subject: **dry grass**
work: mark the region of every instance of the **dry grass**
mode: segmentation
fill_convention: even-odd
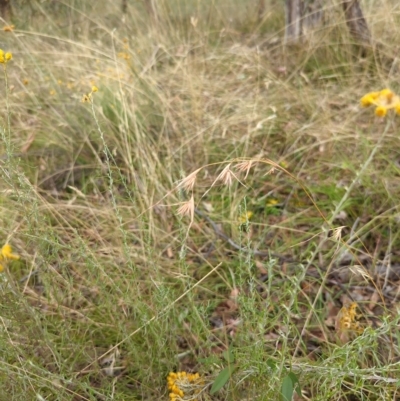
[[[121,17],[118,3],[99,6],[38,3],[15,14],[15,31],[1,33],[3,50],[12,51],[14,58],[7,66],[8,95],[2,78],[2,139],[0,143],[0,244],[10,243],[22,259],[12,262],[1,276],[2,305],[0,335],[3,346],[0,399],[31,400],[167,400],[167,372],[181,370],[199,372],[207,388],[202,399],[256,400],[277,399],[290,370],[298,377],[305,400],[398,400],[396,383],[399,378],[398,316],[399,216],[398,118],[376,119],[371,110],[359,110],[359,98],[366,92],[386,87],[398,90],[398,7],[394,1],[371,2],[363,6],[377,46],[362,59],[348,34],[337,1],[327,9],[328,22],[309,34],[304,45],[283,47],[283,12],[279,2],[269,1],[263,21],[259,21],[252,1],[201,2],[176,0],[159,3],[159,21],[154,21],[140,4]],[[346,302],[358,301],[364,334],[344,339],[335,332],[335,317]],[[229,363],[235,367],[230,382],[211,396],[208,387]],[[95,84],[99,89],[85,103],[80,100]]]

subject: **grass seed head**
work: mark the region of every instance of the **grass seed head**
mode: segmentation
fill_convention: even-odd
[[[237,164],[235,167],[239,172],[245,172],[245,179],[246,179],[248,175],[250,170],[253,165],[254,162],[251,160],[247,160],[249,161],[244,161]]]
[[[233,177],[235,177],[230,168],[231,164],[229,163],[222,171],[217,178],[217,181],[222,181],[225,186],[226,184],[229,188],[231,186],[233,181]]]
[[[339,227],[338,227],[333,230],[332,237],[334,240],[339,241],[341,238],[341,234],[344,227],[345,229],[345,226],[341,226]]]
[[[183,189],[187,192],[189,192],[193,190],[196,180],[196,179],[198,172],[202,169],[197,169],[186,177],[178,184],[178,188],[182,188]]]
[[[194,210],[195,208],[194,203],[194,199],[193,194],[190,199],[186,202],[182,204],[179,208],[177,212],[178,215],[185,216],[189,216],[192,222],[194,219]]]

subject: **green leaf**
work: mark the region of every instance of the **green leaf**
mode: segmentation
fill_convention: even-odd
[[[294,388],[297,394],[301,397],[302,397],[301,388],[299,380],[297,376],[292,372],[291,371],[288,375],[288,378],[289,376],[291,380]]]
[[[234,363],[234,355],[230,346],[228,350],[223,352],[223,354],[222,354],[225,360],[229,363]]]
[[[266,363],[272,370],[276,370],[277,367],[275,361],[269,358],[266,362]]]
[[[202,364],[207,364],[218,363],[220,360],[220,358],[218,358],[214,355],[204,358],[201,358],[197,359],[198,362]]]
[[[211,396],[212,395],[216,393],[218,391],[227,383],[231,376],[235,368],[232,366],[223,369],[216,378],[214,382],[210,391]]]
[[[293,393],[293,383],[291,377],[288,375],[283,379],[281,391],[282,399],[285,401],[292,401]]]

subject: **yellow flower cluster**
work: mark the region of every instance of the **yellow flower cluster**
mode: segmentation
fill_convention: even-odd
[[[0,62],[1,64],[5,64],[12,59],[12,54],[11,52],[7,52],[5,53],[1,48],[0,50]]]
[[[5,32],[10,32],[14,31],[15,26],[13,25],[7,25],[5,26],[1,29]]]
[[[12,249],[11,245],[7,244],[6,244],[1,248],[0,253],[0,272],[4,271],[5,265],[9,260],[18,260],[20,257],[17,255],[12,253]]]
[[[360,102],[362,107],[367,107],[372,105],[376,106],[375,110],[375,114],[380,117],[385,117],[389,109],[394,109],[398,115],[400,112],[400,98],[393,92],[389,89],[384,89],[378,92],[372,92],[368,93],[362,97]]]
[[[99,91],[97,87],[93,85],[92,88],[91,92],[87,94],[84,94],[81,100],[82,103],[90,102],[92,98],[92,94]]]
[[[193,374],[182,371],[183,372],[170,372],[167,378],[167,382],[168,388],[170,392],[169,397],[171,401],[190,399],[191,400],[196,400],[196,394],[198,394],[203,387],[202,384],[203,382],[198,373]]]
[[[343,306],[339,312],[336,318],[336,330],[341,332],[346,331],[352,331],[358,334],[363,334],[364,329],[357,320],[359,316],[357,313],[357,309],[358,305],[355,301],[348,306]]]
[[[128,53],[124,52],[119,52],[117,55],[118,58],[122,58],[123,59],[128,60],[130,59],[130,55]]]
[[[241,224],[245,224],[253,217],[254,213],[252,211],[248,211],[239,216],[238,221]]]

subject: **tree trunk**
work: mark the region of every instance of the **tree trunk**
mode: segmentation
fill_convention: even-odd
[[[322,0],[286,0],[286,10],[285,43],[294,43],[300,41],[302,35],[307,29],[312,27],[322,20],[323,16],[323,7],[326,1]],[[351,34],[356,41],[365,44],[371,44],[371,35],[358,0],[343,0],[342,4],[345,15],[347,25]]]
[[[323,10],[324,0],[286,0],[286,18],[285,41],[287,43],[294,43],[299,41],[304,32],[310,29],[319,23],[323,17]]]
[[[349,29],[350,33],[356,41],[366,44],[370,44],[371,40],[371,35],[369,29],[358,0],[345,0],[342,2],[344,11],[347,25]]]
[[[306,0],[303,6],[303,32],[306,33],[306,31],[315,27],[323,21],[324,13],[324,5],[327,2],[323,0]]]
[[[0,0],[0,14],[1,16],[4,20],[9,21],[11,20],[12,14],[11,5],[9,0]]]
[[[260,21],[262,21],[265,11],[265,0],[258,0],[257,14],[259,22]]]
[[[294,43],[299,41],[302,35],[303,30],[302,29],[302,18],[303,4],[303,0],[286,0],[286,15],[285,38],[285,43]]]
[[[122,0],[121,7],[122,13],[125,14],[127,13],[127,0]]]

